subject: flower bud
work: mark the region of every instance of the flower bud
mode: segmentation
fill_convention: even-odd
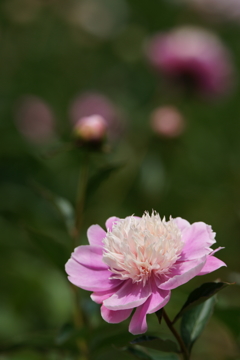
[[[155,133],[163,137],[170,138],[174,138],[180,136],[183,132],[185,128],[185,123],[184,119],[182,115],[177,108],[176,108],[172,106],[163,106],[165,107],[160,107],[154,110],[152,114],[151,115],[150,120],[151,126]]]
[[[74,128],[74,133],[76,138],[83,141],[83,142],[90,143],[98,143],[103,141],[106,135],[107,129],[107,124],[105,120],[102,116],[98,115],[93,115],[88,117],[84,117],[78,120]]]
[[[21,98],[18,102],[15,109],[14,118],[16,126],[20,133],[29,141],[33,143],[38,144],[44,143],[48,141],[54,137],[55,133],[55,121],[53,113],[48,104],[44,102],[41,98],[32,95],[28,95]]]

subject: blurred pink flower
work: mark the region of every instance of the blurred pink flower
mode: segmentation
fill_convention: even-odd
[[[18,102],[15,108],[15,122],[18,129],[22,135],[30,141],[34,143],[42,143],[47,141],[54,136],[54,117],[52,112],[48,105],[40,98],[36,96],[29,95],[21,98]]]
[[[151,115],[150,120],[151,126],[155,133],[161,136],[169,138],[174,138],[180,136],[183,132],[185,128],[185,122],[183,117],[179,110],[173,106],[165,106],[155,109]]]
[[[229,21],[233,21],[239,23],[240,21],[240,4],[239,0],[182,0],[180,1],[188,4],[193,8],[205,15],[212,21],[213,19],[220,20],[218,19]]]
[[[166,220],[160,218],[159,214],[154,212],[150,216],[147,212],[141,218],[133,216],[122,219],[114,217],[109,218],[106,223],[107,233],[98,225],[92,225],[88,230],[87,234],[90,245],[77,247],[66,265],[66,270],[70,282],[79,287],[92,292],[91,299],[97,303],[102,304],[101,313],[104,320],[110,323],[118,323],[128,318],[131,314],[134,308],[136,308],[130,322],[129,331],[133,334],[140,334],[147,331],[146,315],[153,313],[165,306],[170,299],[171,290],[187,282],[197,275],[207,274],[225,265],[226,264],[212,255],[221,248],[212,251],[211,247],[215,242],[215,235],[212,231],[211,227],[202,222],[193,223],[192,225],[187,221],[181,218]]]
[[[146,50],[147,56],[150,63],[156,70],[162,72],[171,79],[179,81],[189,85],[202,94],[216,96],[227,92],[232,87],[232,80],[233,68],[230,55],[228,51],[217,37],[212,33],[202,29],[193,27],[181,27],[173,30],[167,33],[158,34],[151,39],[148,44]]]
[[[122,132],[123,124],[122,120],[120,117],[118,109],[114,106],[108,98],[101,94],[93,92],[89,92],[76,97],[70,106],[69,116],[71,121],[74,126],[80,118],[86,117],[94,115],[99,115],[103,117],[106,121],[109,134],[109,136],[114,138],[118,136]]]
[[[95,142],[102,141],[104,138],[106,134],[107,128],[107,124],[105,120],[102,116],[98,115],[91,115],[93,116],[85,117],[79,119],[74,128],[74,133],[76,137],[84,141],[89,142]]]

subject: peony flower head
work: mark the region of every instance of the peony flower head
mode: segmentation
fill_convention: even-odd
[[[155,35],[149,42],[146,49],[146,54],[150,64],[158,71],[163,73],[172,80],[176,80],[184,84],[190,86],[195,90],[204,95],[211,95],[213,96],[220,95],[228,91],[232,83],[232,76],[233,68],[229,52],[217,37],[210,32],[194,27],[188,26],[175,29],[169,32]]]
[[[101,314],[104,320],[110,323],[118,323],[128,318],[136,307],[136,309],[130,321],[129,330],[134,335],[143,333],[147,331],[147,325],[146,316],[157,311],[165,306],[170,299],[171,290],[187,282],[197,275],[204,275],[226,265],[213,254],[221,248],[212,251],[211,247],[215,242],[215,235],[212,231],[211,227],[202,222],[191,223],[181,218],[166,220],[165,218],[161,219],[158,213],[154,212],[150,215],[146,212],[141,218],[133,216],[122,219],[115,217],[109,218],[106,223],[107,232],[98,225],[92,225],[88,230],[87,234],[90,245],[77,247],[66,265],[66,270],[70,282],[83,289],[94,292],[91,295],[92,300],[101,305]]]

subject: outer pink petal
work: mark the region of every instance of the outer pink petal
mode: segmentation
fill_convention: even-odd
[[[182,239],[185,244],[182,250],[180,261],[184,260],[188,260],[197,259],[204,256],[209,254],[211,251],[210,246],[216,242],[214,238],[214,234],[211,229],[211,227],[202,222],[197,222],[186,228],[182,232]]]
[[[121,281],[117,280],[109,279],[111,273],[107,270],[98,270],[87,267],[82,265],[72,258],[67,262],[65,267],[66,271],[69,276],[68,278],[70,282],[79,287],[86,290],[93,291],[102,291],[109,290],[119,285]]]
[[[122,285],[120,282],[120,285],[116,287],[109,290],[99,292],[95,292],[90,295],[91,299],[95,302],[99,304],[102,304],[104,300],[108,299],[111,296],[116,292],[117,292]]]
[[[155,281],[153,278],[152,285],[152,293],[150,297],[149,298],[149,303],[147,311],[147,314],[151,314],[157,311],[166,305],[170,299],[171,293],[170,291],[166,290],[159,289],[156,285]]]
[[[174,221],[177,225],[180,230],[182,231],[191,226],[189,222],[187,220],[180,218],[182,217],[178,217],[174,219]]]
[[[94,246],[98,246],[102,247],[103,246],[103,242],[102,241],[106,236],[106,232],[98,225],[93,225],[89,227],[87,231],[87,235],[89,242],[89,244]]]
[[[214,271],[223,266],[227,266],[224,262],[217,258],[213,256],[208,256],[205,264],[201,271],[200,271],[198,275],[204,275]]]
[[[118,217],[112,216],[114,217],[110,217],[106,222],[106,227],[107,231],[112,231],[112,229],[113,225],[119,221],[120,219]]]
[[[102,261],[102,255],[103,251],[101,247],[97,246],[85,245],[87,246],[80,246],[76,248],[72,254],[72,258],[78,262],[82,265],[89,267],[93,269],[108,269],[107,265]]]
[[[132,317],[129,327],[129,332],[135,335],[141,334],[146,332],[148,328],[146,318],[147,311],[149,306],[150,299],[147,299],[147,301],[136,309],[136,310]]]
[[[132,309],[120,310],[115,311],[107,309],[103,304],[101,307],[101,313],[102,317],[106,322],[115,324],[118,323],[119,323],[127,319],[130,315],[132,311]]]
[[[157,279],[157,286],[161,289],[166,290],[170,290],[175,288],[187,282],[199,274],[204,265],[206,261],[206,257],[204,257],[199,259],[175,264],[173,269],[170,274],[161,281],[161,279]]]
[[[125,283],[118,291],[109,298],[108,299],[103,301],[103,303],[108,309],[113,310],[120,310],[133,308],[138,306],[144,303],[151,294],[151,287],[149,282],[144,286],[140,283],[135,283],[133,284],[131,279],[124,281]]]

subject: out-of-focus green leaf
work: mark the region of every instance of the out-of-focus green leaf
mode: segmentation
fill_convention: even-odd
[[[86,197],[87,200],[91,198],[97,190],[102,183],[106,180],[114,173],[119,170],[125,165],[121,163],[120,164],[110,165],[104,167],[98,170],[96,174],[92,176],[88,182],[88,184],[86,192],[87,196]]]
[[[74,209],[72,205],[68,200],[53,193],[52,192],[41,185],[35,182],[33,183],[32,183],[35,190],[46,200],[55,208],[62,219],[69,233],[71,233],[74,227],[75,219],[75,213]]]
[[[74,324],[67,323],[69,324],[65,324],[60,330],[55,339],[55,343],[60,346],[64,346],[65,347],[71,343],[74,343],[77,339],[82,338],[86,338],[87,336],[87,328],[77,329],[72,325]]]
[[[177,344],[174,342],[168,339],[166,340],[161,339],[157,337],[149,336],[142,336],[138,338],[137,338],[130,342],[134,345],[140,345],[149,348],[165,352],[179,352],[178,349]]]
[[[68,249],[64,245],[48,235],[41,233],[36,230],[27,228],[27,232],[29,236],[32,241],[47,259],[49,260],[62,271],[64,271],[64,266],[67,261],[69,257],[69,253]]]
[[[183,315],[181,323],[181,336],[186,346],[190,351],[195,341],[199,337],[211,316],[213,312],[214,307],[216,300],[215,296],[207,300],[203,303],[199,305],[194,307],[185,313]]]
[[[127,351],[129,352],[137,358],[139,359],[154,360],[179,360],[179,356],[175,354],[166,353],[154,350],[155,349],[146,349],[136,346],[138,347],[133,347],[129,346],[131,347],[126,347],[121,350],[125,351]]]
[[[210,282],[202,284],[202,285],[191,292],[187,300],[179,312],[175,317],[173,321],[174,324],[185,312],[186,312],[192,308],[202,303],[216,294],[216,293],[230,285],[232,285],[231,283],[221,282]]]

